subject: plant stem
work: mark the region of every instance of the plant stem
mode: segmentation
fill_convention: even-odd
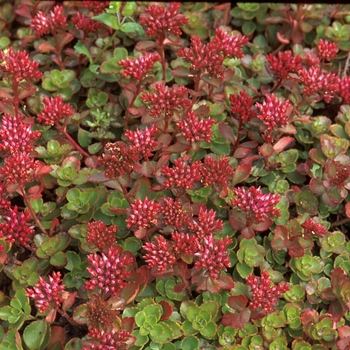
[[[195,84],[194,91],[197,92],[199,91],[199,86],[201,77],[201,73],[198,73],[194,75],[193,79]],[[194,104],[196,102],[197,98],[197,96],[193,96],[192,99],[192,103]]]
[[[76,322],[65,312],[59,308],[57,308],[58,313],[59,313],[73,326],[79,326],[80,324]]]
[[[330,225],[330,227],[334,227],[341,226],[341,225],[346,224],[350,222],[350,218],[344,218],[344,219],[334,222]]]
[[[90,157],[90,154],[89,154],[80,147],[76,142],[67,132],[64,126],[63,129],[60,125],[56,124],[57,129],[63,134],[66,138],[76,149],[79,153],[86,157]]]
[[[126,131],[130,117],[130,114],[129,109],[133,107],[135,101],[141,90],[142,84],[142,79],[138,84],[136,89],[135,94],[134,94],[129,106],[127,108],[124,119],[124,128]]]
[[[237,138],[233,148],[232,155],[232,157],[235,152],[239,144],[240,140],[240,136],[242,128],[242,124],[243,124],[242,118],[239,119],[239,124],[237,134]]]
[[[21,190],[24,201],[31,214],[32,219],[33,219],[42,232],[43,233],[46,235],[47,235],[47,233],[45,229],[42,225],[40,221],[35,213],[30,201],[29,197],[27,195],[23,186],[21,186],[20,189]]]

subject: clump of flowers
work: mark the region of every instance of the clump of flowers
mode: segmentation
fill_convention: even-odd
[[[104,26],[101,23],[90,18],[79,12],[78,11],[74,17],[72,17],[72,21],[75,25],[77,29],[81,30],[86,34],[95,32]]]
[[[147,159],[153,156],[152,152],[157,148],[158,142],[154,139],[154,135],[157,133],[157,129],[154,124],[150,128],[146,127],[146,128],[142,130],[138,129],[136,131],[126,130],[125,133],[125,137],[131,142],[133,146],[139,153],[143,158]]]
[[[171,236],[171,237],[173,244],[173,249],[177,256],[178,256],[184,261],[187,263],[191,263],[193,262],[194,254],[198,251],[199,247],[199,240],[197,235],[193,234],[174,232],[173,232]]]
[[[254,236],[254,231],[265,231],[272,225],[272,221],[270,218],[274,216],[280,216],[281,211],[274,206],[280,202],[280,195],[271,193],[263,194],[260,187],[251,186],[248,190],[243,187],[234,188],[233,192],[235,196],[231,201],[231,205],[234,207],[230,216],[230,222],[234,229],[241,230],[242,235],[247,238],[250,238]]]
[[[274,94],[268,94],[262,104],[258,103],[254,103],[259,112],[257,117],[262,121],[265,129],[262,136],[266,142],[270,143],[274,141],[273,133],[275,130],[284,126],[288,125],[288,115],[287,111],[290,104],[289,99],[283,102],[277,98]]]
[[[136,80],[141,81],[153,67],[154,63],[160,59],[159,54],[157,53],[146,53],[145,55],[141,55],[138,57],[132,59],[128,57],[128,58],[119,62],[119,65],[123,67],[123,74],[122,72],[123,77],[130,77]]]
[[[183,15],[178,13],[182,3],[176,2],[172,2],[169,6],[165,7],[159,4],[150,5],[146,8],[144,13],[140,17],[140,23],[146,27],[146,32],[148,36],[152,37],[156,40],[159,45],[161,45],[170,32],[174,35],[179,36],[182,34],[180,27],[181,26],[188,23],[188,19]]]
[[[253,103],[253,97],[247,95],[246,91],[244,90],[242,91],[241,91],[236,95],[231,94],[229,97],[231,105],[231,111],[236,115],[237,115],[240,121],[246,122],[248,121],[256,115],[256,111],[252,110]]]
[[[101,13],[104,12],[105,9],[109,7],[109,5],[110,1],[98,1],[94,0],[92,1],[88,0],[84,0],[83,3],[84,7],[90,10],[96,15]]]
[[[335,57],[339,50],[338,45],[335,43],[329,42],[326,40],[320,39],[320,40],[317,46],[317,51],[320,58],[328,61]]]
[[[115,237],[115,233],[118,232],[118,228],[115,224],[107,227],[106,224],[99,220],[97,221],[91,222],[87,224],[87,230],[86,239],[87,243],[95,245],[101,252],[107,247],[113,246],[116,240]]]
[[[135,147],[127,145],[127,144],[121,141],[118,141],[114,143],[107,143],[105,147],[104,152],[101,157],[98,158],[98,163],[103,166],[106,167],[105,174],[106,177],[112,179],[119,177],[120,175],[129,174],[133,169],[134,165],[139,159],[139,152]]]
[[[273,285],[271,281],[270,276],[266,271],[263,271],[260,278],[251,274],[247,279],[247,285],[249,286],[248,293],[250,297],[251,301],[249,307],[251,310],[258,311],[262,311],[263,315],[271,314],[275,309],[276,305],[278,304],[280,295],[286,292],[291,288],[285,283],[277,285]]]
[[[73,107],[69,104],[64,103],[61,96],[50,97],[46,96],[43,100],[44,108],[42,112],[38,114],[37,119],[40,123],[47,125],[58,125],[61,120],[73,115],[75,111],[74,111]]]
[[[64,295],[65,287],[62,283],[61,272],[53,272],[52,276],[48,276],[48,281],[41,277],[39,277],[38,283],[32,288],[27,288],[27,296],[35,301],[35,304],[41,313],[49,312],[52,309],[58,309],[61,305],[64,300],[65,300]]]
[[[307,219],[306,219],[304,223],[301,225],[304,230],[303,234],[305,235],[303,236],[315,235],[319,237],[323,237],[324,235],[328,233],[327,229],[322,225],[313,219],[309,218]]]
[[[219,219],[216,219],[216,213],[213,209],[209,210],[205,207],[202,206],[199,210],[198,214],[198,218],[191,226],[191,231],[195,232],[196,236],[201,239],[212,234],[218,233],[222,230],[223,226],[223,221]]]
[[[339,79],[339,86],[338,90],[341,97],[342,97],[344,105],[345,104],[350,104],[350,77],[348,76],[346,76],[341,79]]]
[[[212,133],[211,127],[215,124],[215,120],[211,118],[203,119],[199,119],[193,111],[189,111],[185,117],[179,122],[177,124],[178,129],[181,131],[184,137],[187,141],[191,143],[199,141],[203,141],[210,142],[211,137]]]
[[[302,57],[298,55],[294,57],[292,51],[288,51],[282,52],[278,52],[277,57],[275,55],[271,54],[266,55],[266,58],[270,64],[269,69],[276,74],[281,81],[287,79],[290,73],[297,73],[302,67]]]
[[[90,275],[90,279],[85,282],[85,288],[91,291],[96,290],[105,295],[117,296],[127,284],[126,280],[130,277],[134,262],[135,256],[130,252],[123,252],[120,246],[115,245],[110,247],[106,253],[102,253],[100,254],[96,253],[88,255],[87,260],[89,264],[87,270]]]

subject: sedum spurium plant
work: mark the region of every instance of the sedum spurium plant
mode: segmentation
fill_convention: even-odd
[[[350,245],[348,241],[350,216],[350,77],[350,6],[345,4],[203,3],[181,3],[82,1],[63,2],[26,0],[0,3],[1,22],[0,49],[0,257],[1,280],[0,305],[0,349],[58,350],[217,349],[348,349],[350,345]]]

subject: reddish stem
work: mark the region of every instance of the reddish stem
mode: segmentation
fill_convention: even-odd
[[[63,128],[58,124],[56,124],[56,127],[66,138],[76,149],[79,153],[86,157],[90,157],[90,154],[89,154],[79,146],[76,142],[67,132],[64,126]]]
[[[129,109],[133,107],[135,101],[141,90],[142,84],[142,79],[138,84],[136,89],[135,94],[134,94],[130,104],[127,109],[125,114],[124,121],[124,129],[126,130],[127,128],[130,116],[130,114]]]

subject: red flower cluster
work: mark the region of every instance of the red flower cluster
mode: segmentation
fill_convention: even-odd
[[[212,186],[213,184],[221,186],[227,186],[229,180],[232,176],[234,171],[232,167],[230,166],[229,162],[229,158],[225,156],[220,158],[217,160],[210,156],[209,156],[204,159],[204,163],[200,169],[200,173],[202,177],[201,182],[206,186]]]
[[[106,167],[105,175],[107,178],[114,179],[120,176],[125,174],[129,174],[133,169],[134,165],[139,159],[139,153],[135,147],[129,146],[121,141],[114,143],[107,143],[104,149],[105,153],[101,155],[103,156],[98,158],[98,163]]]
[[[326,60],[330,60],[335,57],[339,50],[339,49],[336,43],[329,42],[325,40],[321,39],[320,40],[317,46],[318,56],[322,59]]]
[[[15,244],[18,246],[26,246],[30,243],[34,236],[34,226],[30,225],[31,217],[28,211],[19,212],[17,205],[13,209],[8,206],[4,214],[2,214],[3,222],[0,222],[0,238],[5,238],[6,242],[10,244]],[[5,205],[10,204],[2,201]]]
[[[297,73],[302,67],[302,57],[298,55],[299,56],[294,56],[291,51],[287,51],[283,52],[278,52],[277,58],[275,55],[271,54],[265,55],[270,65],[269,69],[277,74],[280,80],[285,80],[290,73]]]
[[[67,16],[63,15],[63,6],[56,5],[49,15],[47,15],[41,11],[38,12],[36,16],[31,19],[31,27],[35,32],[38,37],[47,34],[52,33],[59,28],[66,28],[68,25]]]
[[[146,27],[146,32],[148,36],[155,38],[158,44],[162,44],[164,40],[167,36],[169,32],[175,35],[179,36],[182,34],[180,26],[188,23],[188,19],[183,15],[178,13],[181,5],[179,2],[173,2],[167,7],[162,6],[157,4],[148,6],[140,17],[140,23]]]
[[[144,255],[144,259],[150,268],[157,267],[157,272],[162,273],[166,271],[171,268],[177,259],[173,250],[171,242],[167,241],[163,236],[155,236],[156,243],[147,242],[143,246],[144,250],[148,251],[146,255]]]
[[[188,234],[176,232],[172,232],[171,238],[173,242],[173,249],[176,254],[181,257],[184,255],[189,257],[192,259],[194,255],[198,250],[199,248],[199,240],[197,236],[193,234]]]
[[[198,219],[192,223],[190,228],[196,235],[198,239],[201,239],[212,234],[218,233],[222,230],[223,226],[223,221],[219,219],[216,219],[216,213],[213,209],[209,210],[205,207],[200,207],[198,215]]]
[[[83,3],[84,7],[92,11],[96,15],[101,13],[104,12],[105,8],[108,8],[109,6],[110,1],[94,1],[84,0]]]
[[[329,72],[323,71],[319,65],[312,66],[307,70],[301,70],[298,72],[301,82],[304,86],[303,92],[306,96],[319,95],[328,103],[332,99],[339,88],[339,82],[340,78],[336,75]]]
[[[190,68],[196,71],[201,71],[201,73],[208,73],[220,78],[222,78],[224,73],[222,64],[225,58],[231,58],[236,57],[240,58],[243,57],[242,47],[248,42],[248,38],[244,37],[228,35],[219,29],[217,29],[213,40],[207,44],[203,44],[201,40],[198,36],[193,36],[191,39],[191,47],[180,49],[177,53],[177,57],[184,57],[185,61],[191,63]]]
[[[125,132],[125,136],[128,140],[132,142],[133,146],[139,153],[143,157],[147,159],[153,156],[153,151],[157,148],[158,143],[153,136],[157,133],[157,129],[155,125],[152,125],[151,128],[146,127],[146,128],[142,130],[138,129],[136,131],[126,130]]]
[[[314,220],[310,218],[309,218],[301,225],[304,230],[303,235],[304,236],[308,236],[313,234],[319,237],[322,237],[329,232],[327,230],[325,227]]]
[[[5,159],[3,164],[0,170],[0,178],[4,178],[7,184],[18,184],[21,186],[28,182],[32,181],[36,169],[37,169],[39,162],[34,160],[28,153],[23,152],[19,152],[13,154]]]
[[[17,84],[23,80],[30,82],[38,80],[42,78],[42,73],[38,69],[39,65],[40,64],[36,62],[29,59],[29,54],[25,51],[19,51],[15,52],[13,48],[11,47],[0,52],[0,71],[4,72],[13,82]]]
[[[238,207],[241,211],[245,213],[247,217],[247,225],[260,223],[269,220],[271,216],[280,216],[280,210],[276,209],[275,205],[279,203],[280,199],[280,195],[271,193],[263,194],[260,187],[256,188],[253,185],[248,191],[243,187],[238,187],[233,189],[234,194],[235,198],[231,199],[231,205],[234,207]]]
[[[169,117],[173,115],[175,111],[184,110],[192,106],[192,101],[188,97],[188,89],[183,86],[174,85],[171,87],[166,86],[163,84],[155,84],[155,92],[153,93],[146,92],[141,95],[141,99],[145,102],[150,103],[151,109],[149,115],[155,118],[162,116]]]
[[[114,245],[110,247],[106,254],[102,253],[100,255],[96,253],[88,255],[87,260],[89,264],[87,270],[91,276],[90,280],[85,282],[85,288],[88,290],[97,290],[101,293],[114,296],[117,296],[127,284],[126,279],[130,277],[134,262],[135,256],[130,252],[122,252],[122,247]]]
[[[198,270],[204,270],[210,277],[214,279],[218,279],[222,271],[226,271],[228,267],[231,266],[229,258],[229,252],[227,249],[228,245],[232,243],[232,239],[228,237],[224,237],[216,241],[211,233],[210,235],[203,237],[203,240],[199,247],[198,252],[195,253],[196,259],[199,259],[195,263],[195,268]]]
[[[50,97],[46,96],[43,100],[44,108],[42,112],[37,116],[38,121],[46,125],[54,125],[59,123],[63,119],[74,114],[75,112],[72,106],[68,104],[63,103],[62,97],[58,96],[54,97]]]
[[[187,212],[183,208],[180,202],[176,201],[171,198],[165,197],[160,200],[160,211],[163,217],[163,226],[173,226],[176,230],[180,230],[187,229],[191,222],[191,218]]]
[[[104,330],[95,330],[88,333],[94,339],[87,342],[90,344],[87,346],[83,346],[82,350],[107,350],[126,349],[130,348],[127,343],[134,337],[128,332],[124,330],[115,331],[115,329],[110,330],[112,331],[107,332]]]
[[[141,55],[132,59],[128,57],[124,60],[121,60],[118,64],[124,68],[122,75],[125,77],[129,76],[139,81],[141,81],[153,67],[155,62],[160,60],[160,57],[158,53],[146,53],[145,55]]]
[[[39,131],[33,131],[31,125],[24,122],[24,118],[22,115],[12,116],[6,113],[2,117],[0,129],[0,151],[9,152],[7,153],[25,152],[29,153],[33,151],[35,146],[35,142],[39,139],[40,135],[41,135]]]
[[[255,276],[251,275],[247,278],[247,285],[251,288],[248,292],[250,296],[251,300],[249,307],[252,309],[259,309],[263,310],[265,314],[269,314],[273,312],[275,308],[279,301],[279,296],[283,293],[287,292],[291,288],[286,284],[280,284],[277,286],[272,286],[269,274],[265,271],[263,271],[260,278]]]
[[[39,282],[32,288],[27,288],[27,296],[35,301],[35,304],[41,313],[44,313],[53,309],[59,308],[61,304],[64,300],[63,295],[65,288],[66,287],[60,283],[62,283],[61,274],[60,272],[53,272],[52,276],[48,276],[49,282],[47,282],[41,277],[39,277]]]
[[[72,17],[72,21],[75,25],[77,29],[81,30],[86,33],[89,33],[94,32],[98,30],[103,27],[103,24],[88,17],[84,15],[79,12],[78,11],[74,17]]]
[[[349,76],[345,76],[343,79],[339,80],[339,86],[338,90],[343,100],[343,104],[350,104],[350,78]]]
[[[288,119],[287,110],[290,104],[289,99],[284,102],[281,101],[273,94],[269,95],[266,95],[266,100],[261,104],[256,102],[255,105],[259,111],[258,118],[263,121],[263,123],[266,129],[264,132],[263,137],[269,143],[273,142],[273,138],[272,133],[276,128],[280,128],[288,124]]]
[[[87,243],[95,245],[101,252],[107,247],[113,246],[116,241],[115,237],[115,233],[118,232],[118,228],[115,224],[108,227],[102,221],[98,220],[98,221],[87,223],[87,232],[86,239]]]
[[[256,113],[256,112],[252,110],[252,106],[253,98],[248,96],[245,90],[241,91],[240,91],[238,95],[230,95],[229,97],[231,104],[231,111],[239,116],[240,119],[244,122],[246,122],[253,117],[255,117]]]
[[[345,164],[339,161],[329,160],[326,164],[326,172],[328,176],[328,181],[325,182],[326,187],[331,188],[335,186],[337,186],[340,188],[345,188],[349,189],[350,185],[350,164]]]
[[[2,208],[3,209],[9,209],[11,205],[11,202],[7,199],[8,195],[6,192],[6,188],[5,183],[0,183],[0,212]]]
[[[164,183],[164,186],[166,189],[171,188],[179,188],[187,190],[191,188],[195,181],[199,181],[201,178],[200,170],[201,164],[198,160],[189,165],[183,158],[177,158],[174,162],[174,166],[171,168],[167,166],[163,166],[162,171],[167,178]]]
[[[138,230],[144,228],[148,228],[152,226],[157,224],[158,220],[157,218],[159,214],[160,205],[153,200],[149,200],[147,196],[144,200],[136,199],[133,204],[132,202],[128,217],[126,220],[128,228],[132,228]]]
[[[211,118],[203,119],[198,119],[197,115],[193,111],[189,111],[186,116],[186,117],[176,124],[186,140],[191,143],[198,141],[203,141],[210,142],[211,137],[212,133],[211,127],[215,124],[215,120]]]

